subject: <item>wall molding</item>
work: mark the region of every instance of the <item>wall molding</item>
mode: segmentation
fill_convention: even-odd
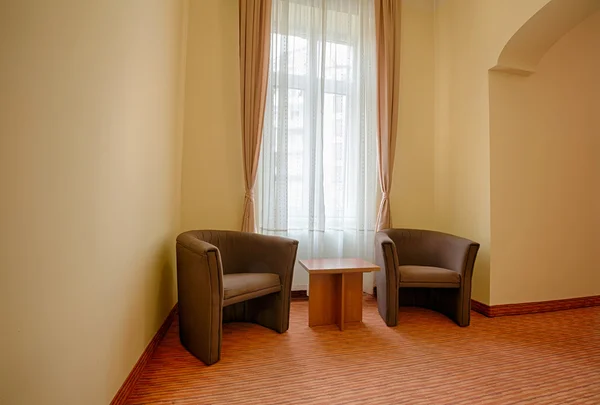
[[[595,296],[583,297],[548,301],[511,304],[493,305],[492,306],[473,300],[471,302],[471,309],[488,317],[494,317],[516,315],[532,314],[582,308],[596,306],[600,306],[600,295]]]
[[[127,399],[143,371],[145,367],[152,357],[156,349],[168,330],[178,313],[178,306],[176,303],[156,333],[143,352],[126,379],[109,405],[124,405]]]

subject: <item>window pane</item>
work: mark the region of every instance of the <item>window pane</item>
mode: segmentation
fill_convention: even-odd
[[[351,75],[352,57],[352,47],[344,44],[331,42],[326,42],[325,69],[325,78],[328,79],[340,81],[348,81]]]
[[[261,215],[259,225],[261,231],[281,233],[302,240],[303,251],[298,252],[305,257],[337,257],[341,255],[366,256],[372,251],[372,237],[376,208],[376,97],[374,8],[371,0],[273,0],[271,60],[263,148],[269,152],[262,155],[258,186],[260,190],[258,205]]]
[[[275,72],[286,71],[291,75],[306,75],[308,63],[308,42],[306,38],[295,36],[286,36],[278,34],[272,34],[271,39],[271,69]]]
[[[293,75],[306,75],[307,71],[307,63],[308,57],[307,40],[303,38],[295,36],[290,36],[289,39],[289,60],[288,58],[289,73]]]
[[[326,215],[331,218],[341,217],[344,209],[343,202],[346,199],[344,194],[346,177],[345,167],[346,163],[346,152],[345,154],[346,140],[347,100],[347,95],[329,93],[325,93],[324,102],[324,122],[323,135],[324,151],[323,162],[325,209]]]
[[[302,202],[303,172],[303,159],[304,147],[303,143],[304,127],[304,92],[299,89],[288,89],[288,182],[288,193],[289,197],[288,208],[290,216],[296,216],[300,215],[303,206]]]

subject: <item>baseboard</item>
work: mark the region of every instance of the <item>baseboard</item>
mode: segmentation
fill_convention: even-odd
[[[497,305],[490,306],[475,300],[471,299],[471,309],[487,317],[493,317],[531,314],[581,308],[596,306],[600,306],[600,296],[593,296],[567,299],[548,301]],[[377,291],[375,286],[374,291],[374,297],[377,297]]]
[[[514,315],[520,315],[540,313],[582,308],[594,306],[600,306],[600,296],[581,297],[577,298],[536,302],[496,305],[491,306],[474,300],[471,301],[471,309],[488,317],[494,317]]]
[[[308,298],[307,291],[305,290],[292,290],[291,293],[291,299],[294,300],[307,300]]]
[[[471,310],[472,310],[481,314],[487,317],[492,317],[491,313],[490,308],[488,305],[472,299],[471,302]]]
[[[128,397],[147,364],[175,318],[177,316],[178,308],[177,303],[167,316],[161,326],[145,349],[128,376],[120,388],[111,402],[110,405],[124,405]]]

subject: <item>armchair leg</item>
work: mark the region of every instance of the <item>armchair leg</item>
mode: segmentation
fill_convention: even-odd
[[[256,323],[260,325],[273,330],[279,333],[283,333],[287,331],[289,327],[290,303],[290,296],[282,291],[275,294],[271,294],[251,300],[247,302],[247,321]]]
[[[457,297],[456,306],[456,315],[455,320],[458,325],[462,327],[469,326],[470,322],[470,318],[471,302],[470,294],[463,294],[462,287]]]
[[[458,318],[456,319],[456,323],[461,327],[466,327],[470,325],[470,321],[469,316],[466,320],[463,316],[463,318]]]
[[[223,323],[238,322],[248,322],[247,312],[247,305],[249,301],[243,301],[241,302],[226,306],[223,309]]]
[[[280,291],[279,293],[271,294],[227,306],[223,308],[223,323],[234,322],[246,322],[255,323],[280,333],[287,332],[289,325],[289,317],[290,311],[289,296]]]
[[[385,322],[388,327],[394,327],[398,325],[398,306],[391,306],[387,308],[382,308],[378,301],[378,307],[380,315]]]
[[[430,309],[445,315],[461,327],[469,326],[470,320],[470,295],[464,296],[462,289],[436,288],[401,288],[399,295],[399,306],[415,306]]]
[[[435,297],[433,309],[444,314],[454,321],[458,325],[462,327],[469,326],[470,320],[470,297],[464,297],[462,288],[460,289],[438,289],[433,291]]]
[[[391,296],[387,290],[387,284],[380,278],[377,283],[377,302],[379,314],[385,322],[388,327],[395,327],[398,323],[398,317],[399,305],[397,288],[395,296]]]

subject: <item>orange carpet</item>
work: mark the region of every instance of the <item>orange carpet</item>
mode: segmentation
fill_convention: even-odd
[[[364,324],[351,325],[342,333],[333,326],[311,328],[307,326],[307,301],[292,302],[290,331],[281,335],[254,324],[228,324],[224,326],[221,362],[208,367],[188,353],[179,343],[177,321],[173,324],[128,399],[129,404],[592,404],[600,405],[600,307],[532,315],[492,318],[472,313],[471,327],[461,328],[440,314],[419,308],[401,308],[398,327],[388,328],[378,315],[374,298],[365,298]]]

